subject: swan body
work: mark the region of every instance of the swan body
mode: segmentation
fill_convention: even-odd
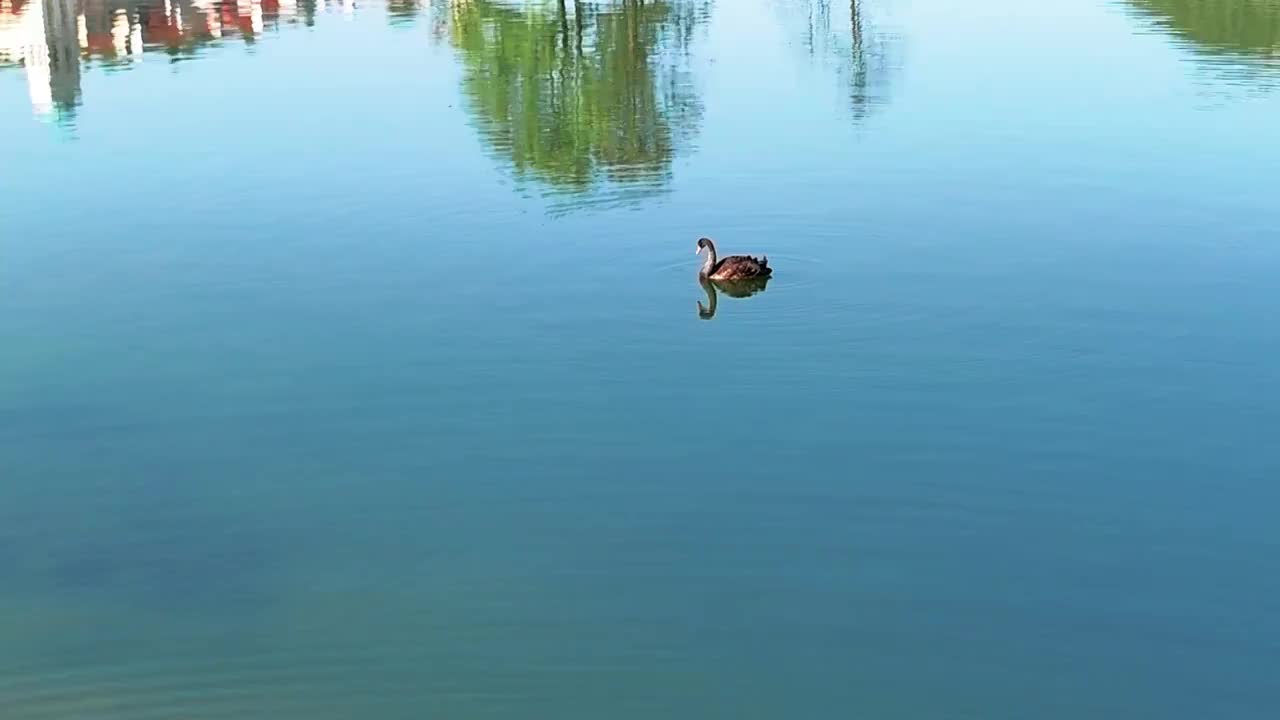
[[[750,256],[740,255],[727,256],[718,260],[714,243],[710,238],[702,237],[698,241],[695,253],[700,255],[704,250],[708,253],[699,274],[700,277],[716,280],[740,280],[756,278],[766,278],[771,276],[772,269],[768,267],[767,257],[763,256],[759,259]]]

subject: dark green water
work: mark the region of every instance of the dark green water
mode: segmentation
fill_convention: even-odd
[[[315,4],[0,0],[0,718],[7,720],[542,718],[1274,718],[1280,705],[1280,364],[1280,201],[1280,4],[1274,1],[737,0]],[[706,233],[729,252],[767,253],[777,274],[762,292],[706,294],[695,278],[694,241]]]

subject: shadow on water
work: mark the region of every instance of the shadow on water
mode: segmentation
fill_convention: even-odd
[[[519,182],[530,181],[553,198],[552,214],[585,207],[618,206],[663,192],[671,178],[673,158],[692,149],[703,112],[688,62],[695,29],[706,20],[711,4],[705,1],[622,0],[600,3],[562,0],[552,3],[513,4],[491,0],[440,0],[437,4],[437,37],[457,50],[463,68],[462,91],[471,120],[493,155],[512,168]]]
[[[698,315],[700,319],[709,320],[715,317],[718,307],[718,293],[722,293],[732,298],[746,298],[765,291],[770,278],[756,278],[737,280],[712,280],[699,276],[699,282],[707,296],[707,302],[705,306],[701,301],[697,301]]]
[[[1273,88],[1280,83],[1280,0],[1126,0],[1126,6],[1138,14],[1151,28],[1174,37],[1193,53],[1196,59],[1219,79],[1232,84]]]
[[[52,580],[59,595],[83,594],[91,598],[116,597],[136,607],[171,612],[251,612],[265,604],[279,580],[277,546],[260,531],[232,527],[215,515],[181,516],[165,521],[153,517],[125,532],[109,533],[96,542],[80,545],[53,558]]]
[[[0,584],[13,588],[42,588],[52,596],[92,606],[102,604],[168,613],[252,613],[273,598],[282,579],[281,570],[287,539],[282,531],[272,527],[270,519],[215,491],[218,484],[179,480],[180,471],[157,482],[141,483],[111,479],[104,494],[100,485],[65,485],[55,479],[44,489],[15,490],[21,501],[0,510]],[[69,503],[68,495],[82,500]]]

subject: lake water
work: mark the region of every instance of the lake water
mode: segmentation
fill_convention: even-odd
[[[5,720],[567,718],[1268,718],[1280,712],[1280,327],[1280,0],[699,0],[523,3],[494,1],[0,0],[0,716]],[[716,237],[722,251],[768,254],[776,277],[754,295],[701,287],[692,250],[699,235]]]

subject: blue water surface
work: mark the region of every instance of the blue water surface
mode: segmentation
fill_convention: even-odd
[[[1280,4],[1273,0],[853,0],[447,1],[0,0],[0,716],[7,720],[554,718],[1274,718],[1280,706],[1280,444],[1280,244]],[[726,252],[768,254],[775,278],[749,297],[697,282],[693,243],[707,234]]]

